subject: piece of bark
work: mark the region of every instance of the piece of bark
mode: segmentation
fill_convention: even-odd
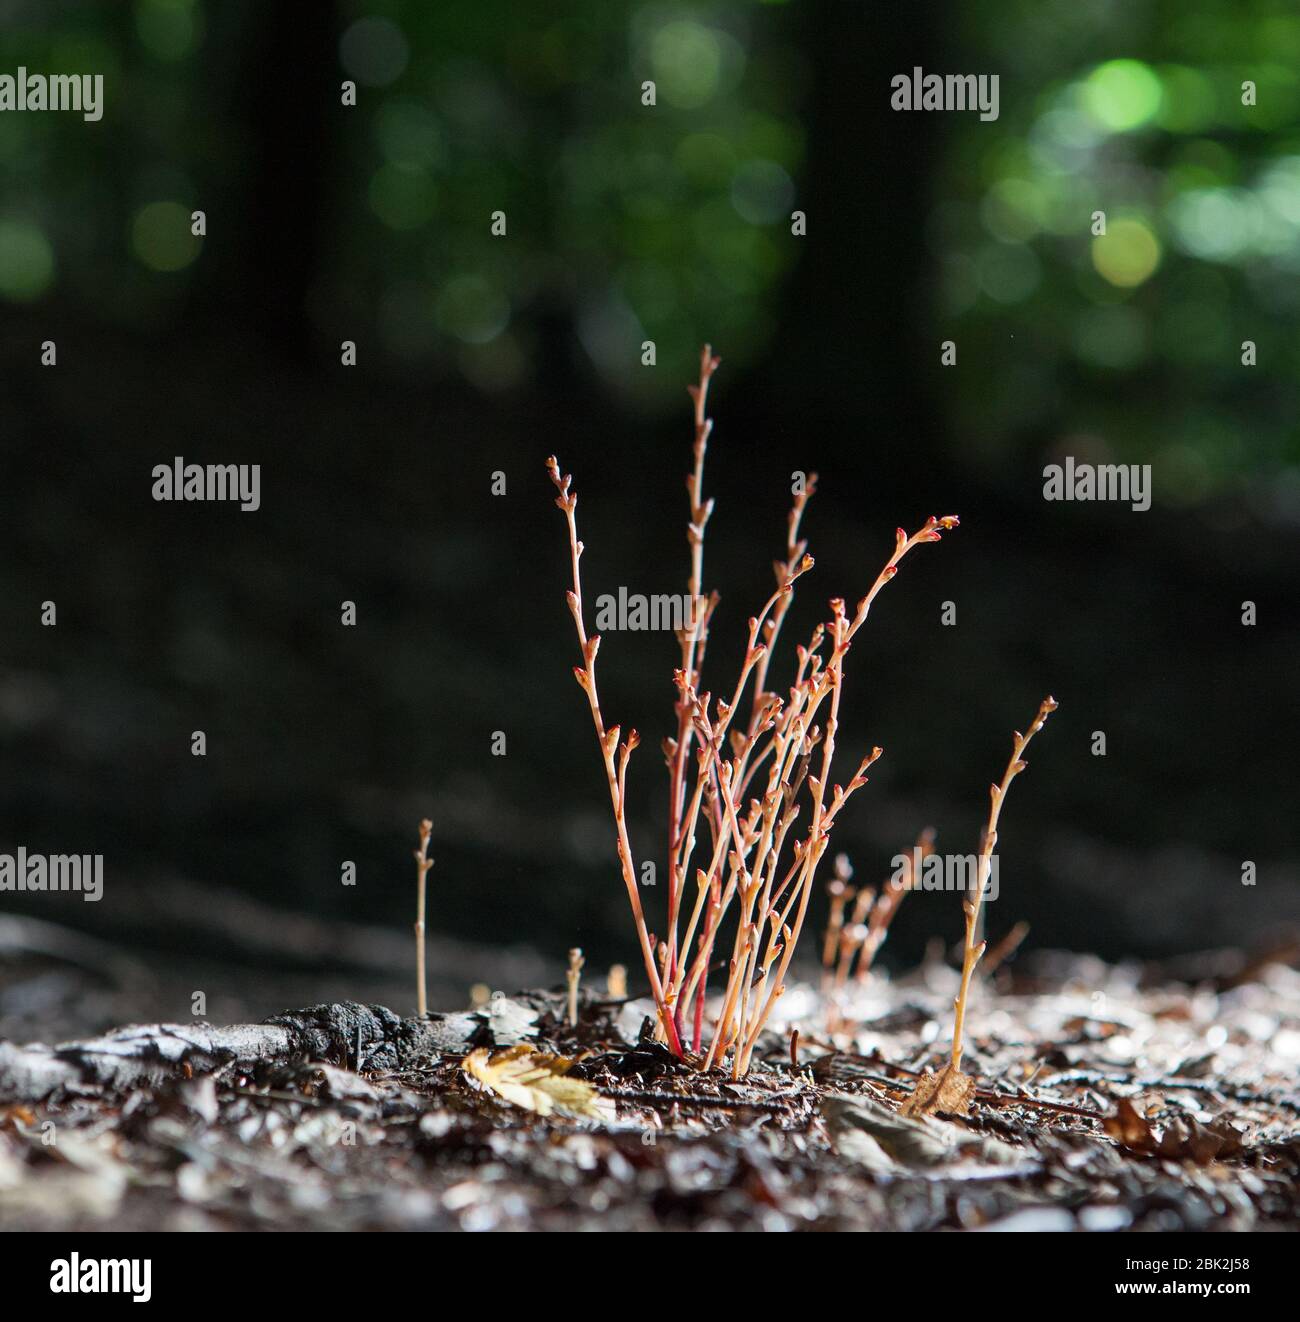
[[[392,1070],[424,1068],[445,1054],[463,1054],[481,1045],[501,1045],[492,1034],[495,1023],[511,1041],[518,1041],[531,1025],[527,1008],[499,1001],[491,1015],[482,1012],[434,1014],[422,1019],[401,1017],[385,1007],[342,1002],[275,1015],[261,1024],[215,1026],[203,1023],[141,1025],[124,1028],[97,1038],[53,1045],[0,1043],[0,1103],[43,1100],[59,1090],[74,1093],[156,1084],[177,1073],[205,1074],[227,1064],[247,1064],[298,1057],[340,1065],[351,1070]]]
[[[24,1046],[0,1042],[0,1102],[40,1100],[61,1089],[71,1092],[131,1087],[144,1083],[156,1083],[188,1066],[196,1073],[205,1073],[230,1060],[285,1056],[293,1043],[287,1029],[266,1025],[239,1025],[222,1028],[197,1023],[188,1025],[145,1025],[128,1027],[98,1038],[49,1046],[40,1042]]]

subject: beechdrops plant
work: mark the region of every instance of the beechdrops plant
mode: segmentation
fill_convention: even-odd
[[[616,831],[618,857],[657,1017],[657,1035],[677,1057],[708,1070],[729,1060],[733,1077],[746,1074],[758,1039],[780,996],[807,917],[817,872],[839,814],[883,751],[873,747],[843,786],[831,781],[847,656],[878,595],[910,551],[958,525],[956,516],[932,517],[912,535],[898,528],[893,553],[850,615],[841,597],[830,600],[830,619],[816,627],[807,645],[795,646],[795,678],[784,697],[767,687],[768,668],[798,580],[814,567],[799,528],[817,480],[813,473],[796,490],[788,520],[784,559],[776,562],[776,589],[748,623],[748,642],[739,674],[729,694],[715,698],[700,686],[708,633],[719,596],[702,592],[704,540],[714,501],[703,499],[703,468],[712,425],[706,410],[709,383],[720,362],[705,345],[698,384],[688,387],[694,402],[694,467],[688,478],[691,626],[677,633],[682,659],[674,674],[676,733],[662,743],[669,779],[667,850],[667,909],[663,938],[657,941],[646,924],[627,827],[626,783],[629,760],[640,741],[637,732],[606,723],[598,695],[596,665],[601,636],[588,633],[584,618],[575,492],[553,456],[546,463],[568,526],[572,583],[567,595],[583,661],[573,672],[587,699],[604,766]],[[713,1010],[708,1008],[708,971],[728,940],[727,978]],[[697,858],[698,834],[707,832],[707,843]]]

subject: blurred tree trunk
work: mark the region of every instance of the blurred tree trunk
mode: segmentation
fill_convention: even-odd
[[[787,418],[797,409],[806,420],[830,428],[823,448],[838,452],[847,466],[869,461],[874,480],[885,476],[892,459],[884,443],[863,454],[863,431],[906,439],[910,455],[936,451],[943,423],[933,393],[914,389],[930,354],[937,368],[940,336],[931,321],[924,228],[932,202],[927,190],[941,149],[942,116],[896,112],[889,107],[890,79],[918,65],[939,67],[941,44],[931,6],[876,4],[865,22],[863,8],[833,0],[815,0],[798,8],[803,28],[792,37],[812,65],[806,114],[807,150],[795,204],[807,212],[808,230],[798,263],[782,295],[771,359],[754,373],[755,398],[780,399]],[[842,407],[828,418],[822,393],[829,385]]]
[[[342,114],[364,114],[364,108],[344,108],[340,99],[344,73],[338,61],[340,22],[336,0],[314,0],[313,4],[258,3],[244,8],[238,42],[218,44],[216,31],[210,45],[236,51],[237,65],[220,84],[233,90],[232,116],[248,156],[232,174],[235,190],[229,222],[238,232],[238,243],[226,249],[227,297],[236,304],[241,322],[283,356],[306,359],[311,337],[307,306],[324,239],[324,219],[333,213],[328,203],[329,183]]]

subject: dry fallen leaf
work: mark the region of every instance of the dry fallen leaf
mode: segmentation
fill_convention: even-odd
[[[491,1054],[487,1048],[479,1048],[466,1057],[462,1065],[463,1072],[512,1104],[546,1117],[555,1113],[591,1118],[605,1118],[607,1114],[594,1087],[582,1080],[566,1077],[576,1059],[552,1055],[522,1044]]]
[[[901,1109],[901,1115],[908,1116],[943,1114],[963,1116],[969,1113],[976,1089],[975,1080],[950,1064],[937,1074],[928,1073],[917,1080],[912,1093]]]
[[[1117,1102],[1117,1114],[1101,1121],[1107,1134],[1128,1151],[1144,1155],[1154,1154],[1168,1159],[1188,1159],[1198,1165],[1207,1165],[1214,1161],[1240,1156],[1244,1149],[1242,1133],[1225,1117],[1220,1117],[1206,1125],[1200,1125],[1190,1116],[1172,1119],[1162,1132],[1157,1132],[1127,1098]]]
[[[1123,1147],[1133,1152],[1144,1153],[1153,1152],[1157,1146],[1156,1137],[1150,1125],[1128,1098],[1119,1098],[1117,1105],[1117,1114],[1112,1117],[1106,1117],[1101,1121],[1105,1132]]]
[[[1245,1151],[1245,1132],[1234,1124],[1225,1116],[1220,1116],[1201,1129],[1200,1133],[1203,1139],[1208,1135],[1216,1145],[1214,1149],[1205,1160],[1240,1157]],[[1194,1151],[1194,1155],[1201,1162],[1200,1157]]]

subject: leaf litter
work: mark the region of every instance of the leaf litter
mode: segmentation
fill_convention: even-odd
[[[1081,957],[1037,957],[978,987],[962,1078],[945,1075],[945,1042],[956,972],[929,964],[891,983],[881,974],[829,1008],[810,987],[791,986],[798,1021],[774,1019],[745,1080],[687,1069],[641,1031],[630,1003],[582,996],[578,1027],[568,1028],[564,991],[524,993],[482,1011],[407,1020],[382,1007],[343,1003],[273,1016],[265,1025],[156,1025],[55,1046],[0,1044],[0,1227],[616,1229],[695,1228],[984,1229],[1240,1229],[1294,1224],[1300,1217],[1300,974],[1282,963],[1259,967],[1248,981],[1185,983]]]

